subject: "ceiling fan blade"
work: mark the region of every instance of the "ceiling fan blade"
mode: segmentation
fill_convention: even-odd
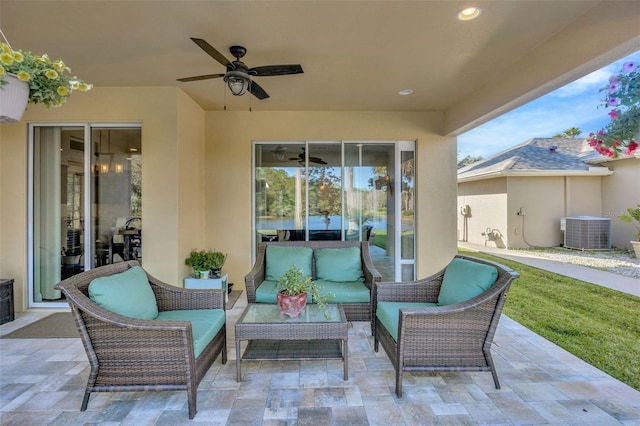
[[[328,164],[327,162],[317,157],[311,157],[310,156],[309,161],[317,164],[321,164],[325,165]]]
[[[208,54],[217,61],[221,64],[225,66],[230,66],[235,69],[235,67],[223,54],[218,51],[206,41],[202,39],[196,38],[191,37],[191,40],[195,43]]]
[[[194,81],[211,79],[223,77],[226,74],[210,74],[208,75],[204,75],[177,79],[177,81],[186,82]]]
[[[296,64],[294,65],[275,65],[263,66],[252,68],[248,70],[249,74],[257,76],[274,76],[296,74],[300,74],[304,72],[300,64]]]
[[[256,82],[252,80],[249,87],[249,91],[256,97],[261,100],[268,98],[269,96],[264,89],[260,86]]]

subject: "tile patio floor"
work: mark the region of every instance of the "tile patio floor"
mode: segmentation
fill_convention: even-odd
[[[228,314],[229,362],[224,366],[217,360],[198,388],[198,413],[193,421],[188,421],[186,392],[94,393],[86,412],[80,412],[79,408],[88,375],[88,364],[80,339],[0,339],[0,425],[176,425],[192,423],[214,425],[373,425],[482,424],[488,425],[537,424],[580,425],[640,425],[640,393],[585,363],[504,316],[499,325],[493,352],[502,386],[501,390],[495,390],[490,373],[405,374],[403,399],[398,399],[394,392],[394,371],[384,352],[374,353],[368,322],[352,322],[349,338],[349,381],[343,381],[341,361],[269,362],[243,364],[243,382],[237,383],[235,379],[234,323],[247,303],[242,298]],[[5,334],[26,323],[42,317],[43,313],[28,313],[0,327],[0,334]]]

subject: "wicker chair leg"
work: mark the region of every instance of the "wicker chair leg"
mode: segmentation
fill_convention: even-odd
[[[197,412],[197,408],[196,406],[197,402],[196,398],[197,398],[196,390],[190,388],[187,391],[188,400],[189,418],[191,420],[194,418]]]
[[[398,397],[398,398],[402,398],[402,369],[398,366],[396,366],[396,393]]]
[[[87,390],[84,395],[81,406],[80,411],[86,411],[88,404],[91,392]]]
[[[490,351],[490,347],[489,345],[489,349],[483,347],[483,351],[485,355],[487,362],[488,365],[492,374],[496,390],[497,389],[501,389],[501,388],[495,367]]]

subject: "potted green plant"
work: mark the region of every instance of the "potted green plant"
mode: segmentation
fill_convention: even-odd
[[[209,274],[209,268],[205,267],[205,251],[202,250],[192,249],[189,256],[185,260],[185,264],[192,267],[194,274],[194,278],[208,278]]]
[[[0,93],[0,122],[7,123],[20,121],[27,103],[42,103],[49,107],[57,107],[65,103],[73,90],[86,91],[90,90],[93,86],[69,74],[70,70],[61,59],[51,60],[46,53],[41,56],[35,55],[28,51],[14,50],[6,43],[1,43],[0,48]]]
[[[640,203],[634,208],[627,208],[627,213],[626,213],[617,217],[625,222],[631,223],[635,226],[636,230],[636,241],[630,241],[634,249],[635,255],[637,259],[640,259]]]
[[[226,260],[227,256],[226,254],[219,251],[213,250],[207,250],[204,254],[204,258],[203,267],[211,271],[211,275],[215,278],[219,278],[221,270]]]
[[[305,309],[307,302],[308,294],[311,294],[313,300],[323,312],[327,319],[326,302],[332,295],[321,295],[319,291],[323,289],[315,283],[310,276],[305,276],[303,270],[292,265],[278,278],[278,282],[281,288],[277,294],[277,305],[280,309],[280,316],[287,315],[291,318],[299,316]]]

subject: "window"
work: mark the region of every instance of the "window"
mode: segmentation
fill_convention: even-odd
[[[254,245],[263,241],[330,240],[346,240],[369,241],[373,260],[385,280],[411,280],[415,275],[415,268],[413,232],[414,227],[413,204],[414,142],[369,142],[317,141],[283,142],[254,142]]]

